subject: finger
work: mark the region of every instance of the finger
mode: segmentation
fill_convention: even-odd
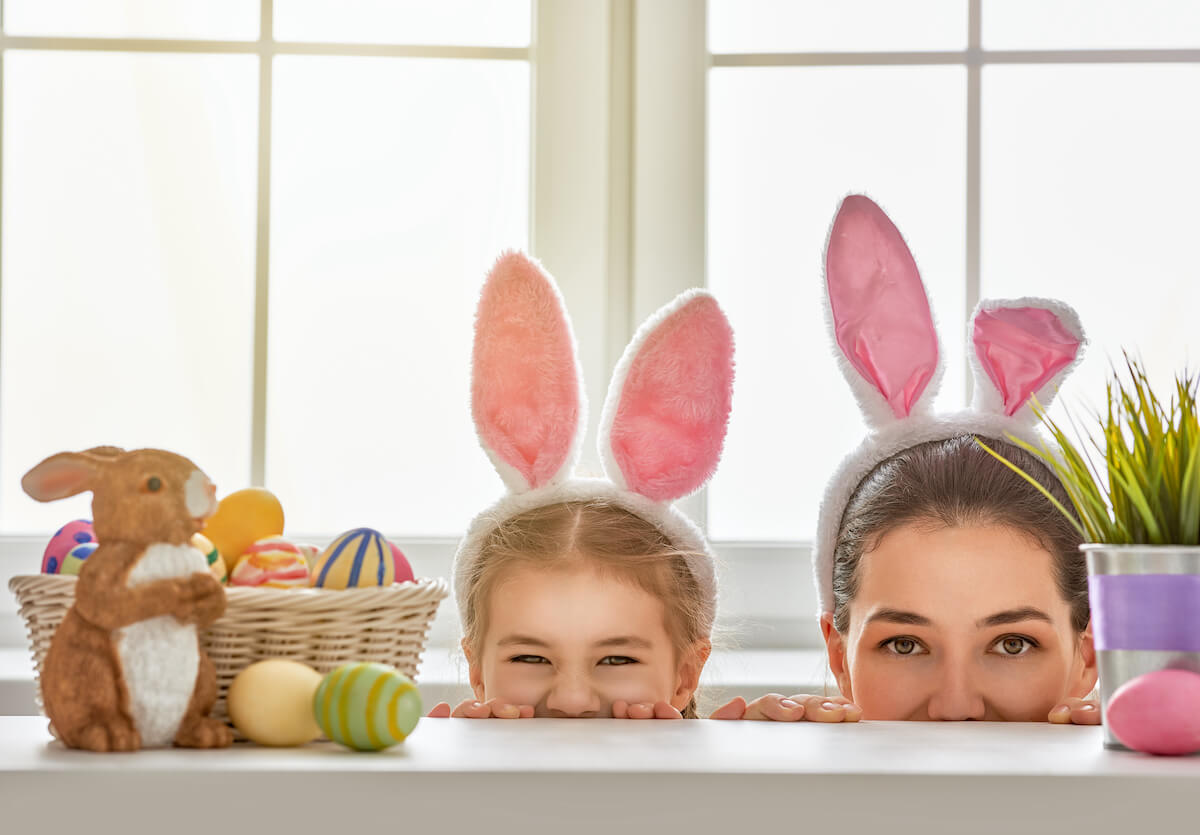
[[[805,718],[809,721],[835,723],[846,721],[846,705],[839,703],[828,697],[812,696],[804,702],[805,710]]]
[[[783,721],[792,722],[802,720],[806,715],[806,709],[805,705],[794,700],[777,694],[769,694],[749,704],[744,718],[748,720]]]
[[[653,719],[655,715],[654,706],[651,704],[635,703],[628,706],[628,718],[642,720],[649,719]]]
[[[441,702],[434,706],[427,715],[427,718],[449,718],[451,715],[451,708],[449,704],[445,702]]]
[[[662,720],[677,719],[682,719],[682,713],[672,705],[664,701],[659,701],[653,707],[653,712],[654,718]]]
[[[535,709],[533,705],[519,705],[519,718],[525,719],[534,718],[535,713]]]
[[[730,701],[717,709],[710,715],[710,719],[725,720],[738,720],[742,719],[746,711],[747,705],[745,699],[739,696]]]
[[[457,705],[450,715],[455,718],[469,718],[470,714],[469,712],[478,706],[479,702],[472,700],[464,700]]]
[[[831,697],[818,697],[804,694],[790,696],[792,700],[803,703],[807,703],[809,699],[819,699],[821,704],[830,703],[844,707],[841,722],[857,722],[861,720],[863,713],[862,708],[846,698],[841,696]],[[817,719],[813,721],[824,721]]]
[[[476,702],[467,708],[466,717],[474,719],[484,719],[491,718],[492,714],[491,704],[488,702],[480,703]]]
[[[617,719],[628,719],[628,703],[622,700],[613,701],[611,708],[612,718]]]
[[[1093,702],[1082,702],[1084,703],[1071,708],[1070,718],[1072,723],[1078,725],[1097,725],[1101,724],[1101,711],[1098,705]]]
[[[1070,705],[1065,704],[1061,704],[1054,707],[1048,714],[1048,722],[1055,724],[1071,724],[1071,709]]]
[[[520,718],[520,706],[513,705],[498,699],[492,699],[485,703],[485,707],[489,709],[490,718],[507,719],[516,719]]]

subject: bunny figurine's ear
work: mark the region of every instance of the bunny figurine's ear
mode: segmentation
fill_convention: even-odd
[[[1062,380],[1081,358],[1085,337],[1077,315],[1070,306],[1054,300],[1026,298],[1014,300],[986,300],[979,305],[972,319],[971,338],[974,350],[970,352],[975,381],[974,409],[981,411],[1033,419],[1032,409],[1025,408],[1035,394],[1041,407],[1048,407]]]
[[[577,456],[584,422],[584,401],[574,339],[561,297],[551,278],[533,260],[520,253],[503,253],[485,281],[476,317],[472,380],[472,412],[482,445],[509,489],[518,493],[568,478]]]
[[[22,487],[27,494],[38,501],[47,502],[69,497],[92,489],[104,460],[102,456],[92,454],[88,452],[61,452],[46,459],[27,472],[22,479]]]
[[[936,391],[941,371],[939,344],[927,295],[912,255],[895,225],[875,203],[861,194],[845,197],[833,222],[826,250],[825,267],[831,329],[843,361],[839,362],[869,424],[878,426],[927,408]]]
[[[669,502],[699,490],[716,469],[725,436],[732,399],[733,367],[733,333],[728,321],[711,294],[695,289],[681,295],[649,319],[637,332],[614,372],[601,421],[599,443],[606,474],[618,485],[656,501]]]

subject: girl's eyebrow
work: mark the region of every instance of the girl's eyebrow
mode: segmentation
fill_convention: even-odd
[[[629,647],[643,649],[648,649],[652,648],[652,644],[647,640],[638,636],[629,635],[631,636],[618,636],[602,640],[595,643],[593,647],[600,648],[623,647]]]
[[[550,647],[547,642],[537,638],[529,636],[516,634],[508,636],[498,641],[497,646],[521,645],[526,646],[533,646],[545,648]]]
[[[1002,611],[977,621],[977,627],[981,629],[1031,620],[1039,620],[1048,623],[1052,623],[1050,616],[1041,610],[1034,607],[1028,606]]]

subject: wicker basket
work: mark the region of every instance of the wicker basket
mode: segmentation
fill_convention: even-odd
[[[430,625],[440,603],[448,594],[447,582],[441,579],[423,579],[418,582],[341,591],[316,589],[290,590],[231,587],[226,589],[227,607],[224,616],[201,633],[201,642],[216,667],[219,695],[212,716],[227,720],[225,697],[233,677],[251,663],[268,658],[286,658],[305,663],[323,674],[347,662],[369,661],[389,664],[415,680]],[[18,600],[20,614],[26,623],[38,677],[54,633],[73,602],[76,577],[54,575],[15,576],[8,585]],[[38,706],[43,707],[38,687]]]

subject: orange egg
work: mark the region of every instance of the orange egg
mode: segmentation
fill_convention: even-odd
[[[227,572],[231,572],[239,559],[253,543],[261,539],[282,534],[284,527],[284,516],[281,504],[271,492],[263,488],[253,487],[237,491],[223,498],[219,503],[217,511],[208,520],[202,532],[216,547],[224,560]]]

